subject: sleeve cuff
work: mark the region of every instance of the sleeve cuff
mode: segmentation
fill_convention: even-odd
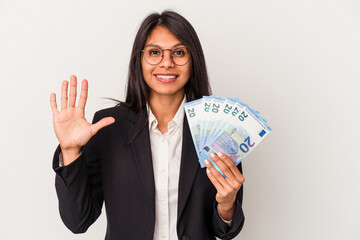
[[[57,166],[62,167],[64,166],[63,162],[63,158],[62,153],[60,150],[59,159],[59,165]],[[79,156],[79,158],[82,154],[82,150]]]

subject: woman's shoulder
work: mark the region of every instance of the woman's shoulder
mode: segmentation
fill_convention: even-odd
[[[113,117],[116,119],[114,120],[127,119],[133,119],[133,117],[139,114],[135,112],[130,108],[126,106],[122,105],[116,105],[116,106],[103,109],[100,110],[96,112],[94,116],[94,120],[97,121],[105,117]]]
[[[118,117],[125,116],[129,113],[130,109],[126,108],[128,107],[122,106],[120,105],[119,107],[118,105],[112,107],[106,108],[99,110],[95,113],[94,118],[99,117],[99,118],[110,117]]]

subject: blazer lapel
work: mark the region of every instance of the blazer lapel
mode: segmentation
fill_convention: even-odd
[[[198,157],[194,146],[189,127],[186,116],[184,117],[183,134],[182,151],[181,158],[180,175],[179,179],[178,202],[178,215],[177,219],[179,220],[184,209],[188,198],[190,194],[195,178],[200,167],[198,160],[197,162]]]
[[[138,168],[140,177],[143,183],[151,208],[155,209],[155,188],[152,158],[149,131],[148,125],[146,125],[130,144],[134,158]],[[130,129],[128,134],[129,138],[133,136],[143,125],[146,120],[147,116],[146,109],[143,109],[141,117],[140,113],[136,113],[129,111],[128,119],[133,122],[132,128]]]

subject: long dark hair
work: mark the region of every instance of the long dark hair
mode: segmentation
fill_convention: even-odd
[[[133,111],[142,113],[142,111],[149,99],[150,93],[150,89],[143,78],[141,62],[141,51],[145,46],[148,37],[153,29],[157,26],[161,26],[165,27],[190,50],[191,56],[191,72],[189,81],[185,84],[185,93],[187,101],[191,101],[211,94],[211,90],[208,78],[204,54],[198,37],[192,25],[183,17],[179,14],[173,11],[166,10],[161,13],[153,13],[147,16],[143,21],[136,35],[133,46],[129,66],[126,98],[125,102],[118,101],[117,106],[125,106]],[[137,133],[128,141],[131,142],[142,129],[146,126],[147,118],[144,123]]]

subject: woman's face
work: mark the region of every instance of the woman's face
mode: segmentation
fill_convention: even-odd
[[[163,58],[159,64],[155,65],[149,65],[144,58],[144,52],[141,59],[143,78],[150,88],[150,96],[158,95],[158,96],[162,95],[183,97],[184,93],[184,87],[190,77],[191,69],[191,59],[185,65],[181,66],[175,65],[171,58],[171,51],[163,51]],[[151,45],[156,45],[163,49],[174,49],[177,45],[182,44],[167,28],[160,26],[156,26],[152,31],[149,36],[145,45],[145,47]]]

